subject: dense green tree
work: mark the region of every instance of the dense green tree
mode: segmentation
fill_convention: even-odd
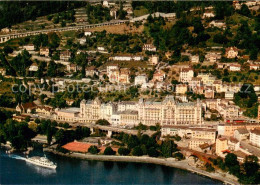
[[[159,152],[155,149],[157,148],[152,147],[147,150],[147,155],[148,153],[149,157],[158,157],[159,156]]]
[[[4,46],[3,50],[6,56],[7,55],[11,53],[13,53],[13,48],[11,46],[7,45],[8,46]]]
[[[132,155],[137,156],[142,156],[143,154],[142,148],[139,146],[135,146],[137,147],[134,147],[132,151]]]
[[[85,6],[86,2],[74,2],[50,1],[32,2],[34,1],[28,2],[21,2],[23,1],[16,2],[12,2],[8,1],[4,2],[2,1],[0,4],[1,8],[0,15],[0,29],[4,28],[5,27],[10,27],[15,24],[25,21],[30,20],[35,20],[37,16],[38,17],[46,15],[73,9]]]
[[[239,12],[240,14],[245,16],[250,17],[251,15],[251,13],[247,5],[246,4],[242,4],[241,8]]]
[[[106,147],[106,149],[104,151],[104,155],[114,155],[117,153],[110,147]]]
[[[185,159],[185,157],[182,153],[178,152],[177,152],[173,154],[173,157],[180,161],[181,160]]]
[[[128,139],[127,144],[128,148],[131,149],[139,145],[139,141],[137,137],[138,136],[132,135],[130,135]]]
[[[225,160],[225,164],[227,167],[231,175],[232,174],[238,176],[240,172],[240,168],[239,163],[237,159],[237,156],[235,154],[231,153],[230,153],[226,155]]]
[[[129,155],[130,151],[129,149],[122,147],[121,146],[118,150],[118,154],[121,155],[122,155],[124,156]]]
[[[161,146],[162,155],[167,158],[170,157],[172,157],[172,153],[176,151],[177,151],[177,145],[171,140],[167,140],[163,141],[163,142]]]
[[[52,33],[48,33],[48,37],[49,47],[55,49],[59,46],[60,42],[60,38],[59,37],[55,32],[50,32]]]
[[[96,121],[96,124],[99,125],[110,125],[110,123],[106,120],[104,119],[100,119]]]
[[[98,150],[97,146],[94,145],[90,146],[90,148],[88,150],[89,153],[94,154],[98,154],[99,152],[99,148]]]

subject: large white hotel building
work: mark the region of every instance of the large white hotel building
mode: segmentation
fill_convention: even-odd
[[[70,108],[57,110],[56,113],[55,119],[61,121],[71,121],[87,123],[93,123],[99,119],[105,119],[109,121],[112,125],[117,126],[125,126],[123,125],[132,126],[137,125],[141,123],[145,125],[154,125],[158,123],[161,125],[202,125],[202,107],[200,101],[184,103],[179,102],[175,101],[174,96],[167,96],[162,102],[141,99],[137,102],[127,102],[107,103],[103,103],[97,98],[93,100],[82,100],[80,104],[80,108]]]

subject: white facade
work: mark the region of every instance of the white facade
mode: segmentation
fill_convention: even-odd
[[[256,130],[252,130],[250,133],[250,143],[255,146],[260,148],[260,130],[254,129]]]
[[[148,83],[147,82],[147,77],[144,75],[138,75],[140,76],[136,76],[135,79],[135,85],[140,85]]]
[[[33,64],[29,67],[29,71],[35,72],[38,71],[38,68],[37,64]]]
[[[119,56],[116,56],[112,57],[113,60],[118,61],[129,61],[134,60],[135,61],[139,61],[143,60],[143,56],[130,56],[123,55]]]
[[[199,63],[199,55],[194,55],[190,57],[191,62],[194,63]]]
[[[32,44],[27,45],[23,46],[23,50],[24,49],[28,51],[34,51],[35,49],[34,45]]]
[[[182,68],[180,72],[179,81],[184,83],[186,82],[190,82],[192,79],[194,75],[194,73],[193,69],[189,68]]]
[[[240,71],[241,69],[241,65],[239,64],[232,64],[229,66],[229,70],[232,71]]]
[[[152,65],[157,65],[159,61],[159,57],[154,55],[152,55],[149,59],[149,64]]]
[[[91,36],[92,33],[89,31],[85,31],[84,34],[86,36]]]

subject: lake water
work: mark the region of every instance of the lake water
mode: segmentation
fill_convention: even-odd
[[[46,156],[51,160],[56,163],[58,167],[56,170],[52,170],[40,167],[27,163],[21,155],[7,154],[1,148],[0,167],[0,184],[67,184],[65,185],[74,184],[150,184],[221,184],[223,183],[201,176],[182,170],[158,165],[150,164],[115,162],[87,161],[87,160],[72,159],[51,154],[46,153]],[[37,152],[32,155],[44,155],[40,152]]]

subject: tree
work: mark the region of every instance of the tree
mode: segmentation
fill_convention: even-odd
[[[52,33],[48,33],[48,37],[49,47],[55,49],[59,46],[60,42],[60,38],[59,37],[55,32],[50,32]]]
[[[100,119],[96,121],[96,124],[99,125],[110,125],[110,123],[106,120],[104,119]]]
[[[248,17],[251,17],[251,13],[247,5],[246,4],[242,4],[241,8],[239,12],[240,14]]]
[[[47,75],[51,77],[55,77],[57,74],[57,65],[54,61],[50,61],[49,66],[48,64]]]
[[[185,159],[185,157],[182,153],[178,152],[177,152],[173,154],[173,157],[177,159],[179,161]]]
[[[210,172],[214,172],[215,171],[214,167],[211,167],[213,166],[209,163],[206,163],[205,168],[206,166],[206,171]]]
[[[104,151],[104,155],[115,155],[116,152],[110,147],[106,147],[106,149]]]
[[[225,165],[227,166],[230,173],[231,174],[238,176],[240,172],[240,168],[239,163],[237,159],[237,156],[235,154],[231,153],[230,153],[226,155],[225,160]]]
[[[13,48],[8,45],[6,46],[4,46],[3,50],[6,56],[7,55],[11,53],[13,53]]]
[[[66,26],[66,22],[64,21],[61,22],[61,27],[65,27]]]
[[[124,156],[129,155],[130,151],[129,149],[122,147],[121,146],[118,150],[118,154],[121,155],[122,155]]]
[[[248,176],[252,176],[256,174],[260,168],[258,162],[258,158],[256,156],[252,155],[248,156],[247,155],[245,163],[243,165],[244,168],[247,176],[250,177]]]
[[[158,157],[159,156],[159,152],[153,147],[152,147],[148,149],[147,154],[151,157]]]
[[[90,148],[88,150],[89,153],[94,154],[98,154],[99,152],[99,148],[98,150],[97,146],[94,145],[90,146]]]
[[[129,149],[131,149],[135,147],[139,144],[139,141],[137,137],[138,136],[132,135],[128,138],[127,145]]]
[[[177,145],[171,140],[167,140],[163,141],[163,142],[161,146],[162,155],[167,158],[172,156],[172,153],[175,151],[177,151]]]
[[[64,144],[65,144],[64,141],[64,136],[65,138],[64,131],[63,129],[59,129],[56,133],[55,136],[56,142],[61,145]]]
[[[143,152],[140,146],[137,146],[133,148],[132,154],[135,156],[142,156],[143,154]]]
[[[258,52],[257,48],[252,48],[254,49],[250,50],[250,60],[257,60],[258,56]]]

